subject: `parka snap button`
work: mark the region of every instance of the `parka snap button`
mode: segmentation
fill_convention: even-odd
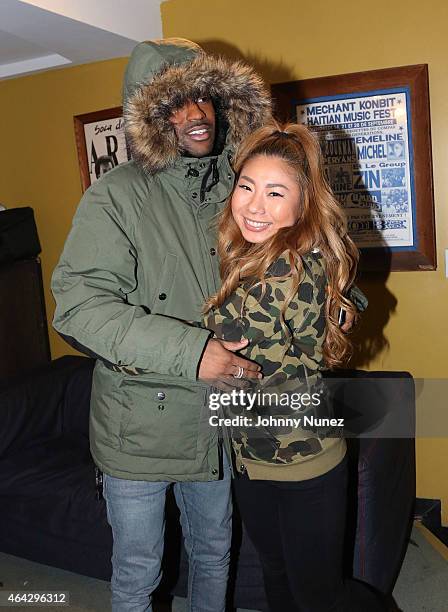
[[[218,474],[218,470],[215,468],[213,468],[211,473],[213,474],[211,475],[216,475]]]
[[[167,296],[165,293],[160,293],[158,297],[159,297],[160,300],[165,300]]]
[[[216,249],[212,247],[210,250],[210,254],[213,256],[216,255]]]
[[[158,407],[159,410],[162,411],[164,410],[165,406],[163,404],[159,404]]]
[[[196,199],[198,194],[196,193],[198,192],[193,192],[192,194],[192,198],[195,199]]]
[[[246,471],[246,468],[244,464],[241,464],[240,467],[240,472],[243,473]]]
[[[164,400],[166,396],[167,395],[163,392],[158,392],[157,395],[157,399],[160,400]]]
[[[227,176],[230,181],[232,179],[232,175],[231,174],[227,174],[229,175]]]

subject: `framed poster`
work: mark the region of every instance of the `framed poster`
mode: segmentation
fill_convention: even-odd
[[[318,134],[323,153],[326,177],[335,195],[345,210],[350,235],[361,250],[361,268],[369,270],[381,269],[398,270],[435,270],[436,258],[428,79],[427,65],[410,66],[311,79],[272,85],[272,93],[277,116],[283,121],[291,120],[307,125]]]
[[[92,183],[109,170],[118,165],[129,160],[130,156],[125,140],[122,113],[122,107],[113,108],[75,116],[74,121],[75,134],[81,178],[82,188],[84,192]]]

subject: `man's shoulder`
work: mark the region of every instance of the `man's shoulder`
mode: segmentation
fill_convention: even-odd
[[[86,207],[105,208],[128,214],[133,208],[137,214],[145,201],[147,201],[151,190],[152,181],[151,177],[145,174],[142,170],[133,160],[121,164],[108,172],[90,186],[86,191],[82,199],[80,208],[81,210]]]
[[[93,184],[90,189],[110,188],[111,186],[126,187],[136,183],[146,183],[150,182],[150,177],[144,173],[142,169],[132,160],[121,164],[120,164],[105,174]]]

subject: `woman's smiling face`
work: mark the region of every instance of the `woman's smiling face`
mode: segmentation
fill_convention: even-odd
[[[287,163],[278,157],[261,155],[257,155],[246,162],[242,168],[232,196],[231,205],[233,217],[245,239],[251,243],[260,243],[264,242],[276,234],[279,229],[292,226],[298,221],[300,209],[300,189],[296,178]]]

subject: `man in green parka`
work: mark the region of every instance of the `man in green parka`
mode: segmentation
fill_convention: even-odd
[[[218,289],[219,274],[212,223],[233,188],[232,154],[239,141],[266,120],[270,113],[269,97],[259,77],[246,65],[208,56],[197,45],[178,38],[142,43],[134,49],[124,77],[124,111],[126,136],[133,160],[114,168],[91,186],[82,199],[51,284],[57,305],[53,325],[72,345],[97,358],[93,379],[90,428],[91,452],[98,467],[104,472],[104,487],[109,521],[114,535],[112,591],[112,607],[115,612],[152,610],[151,595],[161,579],[160,563],[163,551],[165,491],[173,481],[189,560],[189,611],[224,612],[231,529],[231,511],[228,462],[215,431],[208,427],[207,380],[233,376],[242,366],[246,377],[258,377],[258,366],[235,354],[245,343],[226,343],[210,339],[210,332],[187,322],[201,321],[201,308],[206,298]]]

